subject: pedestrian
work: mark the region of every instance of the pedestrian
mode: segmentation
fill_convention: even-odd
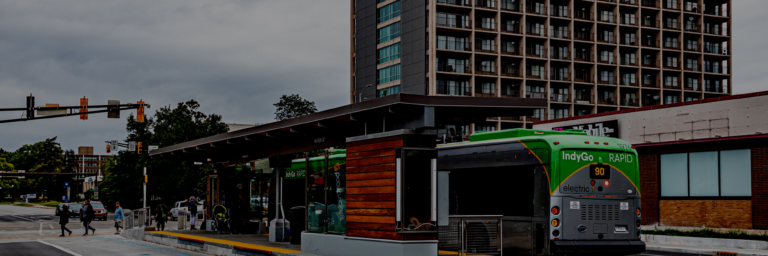
[[[164,231],[166,221],[167,221],[168,208],[165,204],[161,202],[160,204],[156,206],[155,213],[156,213],[155,217],[157,224],[156,223],[156,228],[161,231]]]
[[[94,212],[89,200],[85,200],[83,208],[81,208],[81,223],[82,221],[85,228],[85,234],[82,236],[87,236],[88,234],[88,229],[92,230],[92,234],[95,234],[95,228],[94,228],[90,226],[90,222],[94,219]]]
[[[197,204],[195,201],[195,197],[193,196],[189,199],[188,209],[191,215],[190,217],[191,229],[189,230],[196,230],[195,226],[197,218]]]
[[[60,220],[59,225],[60,223],[62,233],[59,237],[65,237],[64,232],[65,230],[70,233],[69,234],[71,237],[72,231],[66,228],[66,224],[68,223],[69,217],[69,205],[65,203],[65,204],[62,205],[62,209],[60,212]]]
[[[114,234],[120,234],[120,229],[122,226],[122,222],[124,218],[124,214],[119,202],[116,202],[115,205],[116,208],[115,213],[113,219],[115,223],[116,233]]]

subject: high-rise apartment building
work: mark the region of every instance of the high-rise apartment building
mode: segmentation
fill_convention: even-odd
[[[400,92],[436,96],[545,98],[549,100],[548,108],[537,111],[530,117],[510,117],[496,118],[466,126],[466,130],[492,130],[525,127],[532,121],[562,118],[610,111],[703,99],[731,94],[731,0],[425,0],[352,0],[351,29],[351,75],[350,98],[352,102],[380,97]]]

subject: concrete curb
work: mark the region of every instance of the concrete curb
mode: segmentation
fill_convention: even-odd
[[[768,255],[768,252],[764,253],[755,253],[733,252],[727,251],[727,249],[722,250],[710,249],[681,248],[672,246],[666,246],[646,245],[646,251],[668,252],[673,253],[695,254],[702,255],[720,255],[717,253],[732,253],[729,255],[748,256],[764,256]]]
[[[137,229],[124,230],[121,234],[124,238],[144,241],[182,249],[216,255],[236,255],[233,250],[235,249],[232,245],[220,244],[218,243],[205,241],[202,246],[190,244],[182,242],[175,236],[163,234],[149,233],[145,232],[144,229],[136,228]],[[299,256],[310,255],[312,254],[294,253],[286,253],[270,252],[270,255],[281,256]]]
[[[702,248],[736,249],[757,250],[768,250],[768,242],[763,241],[730,239],[708,238],[674,236],[656,235],[651,235],[643,234],[641,236],[643,241],[650,245],[675,245],[690,246]]]

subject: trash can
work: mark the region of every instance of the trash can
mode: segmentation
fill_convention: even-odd
[[[285,241],[285,238],[283,232],[286,234],[290,234],[290,225],[289,221],[282,219],[274,219],[270,221],[269,230],[269,242],[281,242]]]
[[[301,244],[301,234],[305,228],[305,224],[306,208],[303,206],[298,206],[290,208],[290,216],[289,220],[291,233],[289,238],[291,244]]]
[[[177,216],[177,230],[185,230],[187,225],[188,219],[188,212],[186,211],[178,211]]]

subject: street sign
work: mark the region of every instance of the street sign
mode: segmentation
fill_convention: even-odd
[[[64,184],[63,188],[69,188],[69,183],[65,181]]]
[[[37,113],[38,116],[55,115],[60,115],[67,114],[67,109],[59,109],[55,110],[38,110]],[[59,107],[59,104],[54,104],[46,103],[45,107]]]
[[[148,150],[157,150],[159,147],[156,145],[149,145],[148,148]]]
[[[201,165],[204,163],[200,162],[194,162],[194,165]]]
[[[17,172],[21,173],[25,173],[25,170],[18,170]],[[18,179],[25,179],[25,176],[18,176]]]
[[[131,152],[135,152],[136,150],[136,142],[134,141],[129,141],[128,147],[128,151]]]
[[[118,142],[117,140],[113,140],[111,141],[110,142],[110,149],[114,151],[118,151],[119,152],[118,146]]]

